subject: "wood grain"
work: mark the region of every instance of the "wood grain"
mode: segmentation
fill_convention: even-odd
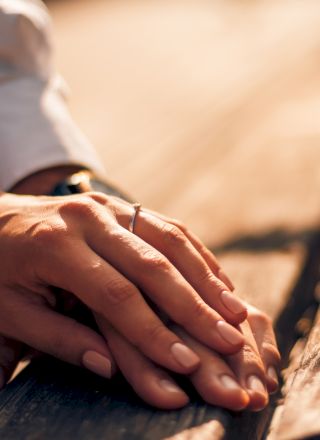
[[[72,89],[71,109],[76,119],[97,148],[111,178],[131,190],[143,204],[183,220],[205,241],[214,245],[242,235],[266,235],[275,231],[300,232],[313,227],[319,219],[319,200],[320,180],[318,171],[320,102],[319,56],[320,32],[320,3],[316,0],[258,0],[250,1],[166,0],[154,3],[147,0],[83,1],[50,2],[56,29],[58,65]]]
[[[130,189],[143,204],[185,221],[219,256],[224,267],[234,280],[238,294],[268,312],[274,321],[285,358],[296,339],[295,325],[305,309],[312,303],[319,261],[320,175],[320,82],[319,78],[320,2],[311,0],[211,1],[200,0],[128,1],[85,0],[74,2],[49,2],[57,30],[58,64],[73,90],[72,111],[76,119],[97,147],[112,179]],[[233,414],[205,404],[187,387],[192,396],[191,405],[179,411],[157,411],[143,404],[121,379],[109,384],[82,371],[47,359],[29,367],[0,394],[0,438],[11,440],[24,439],[134,440],[155,440],[171,437],[177,440],[216,438],[260,440],[269,426],[276,400],[261,414]]]
[[[320,349],[320,312],[319,310],[316,319],[307,343],[302,355],[300,364],[296,370],[292,372],[288,379],[289,384],[284,402],[280,409],[280,420],[277,429],[273,430],[269,437],[270,439],[285,440],[295,440],[309,438],[320,434],[319,402],[320,398],[320,357],[319,353]]]

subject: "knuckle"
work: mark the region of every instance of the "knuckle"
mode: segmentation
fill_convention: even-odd
[[[208,318],[209,313],[208,310],[208,306],[200,299],[196,299],[193,306],[192,311],[192,318],[186,316],[186,314],[184,315],[185,319],[187,318],[190,325],[191,320],[192,321],[194,322],[198,320],[202,320],[204,318]]]
[[[96,202],[88,195],[85,194],[71,200],[68,200],[63,203],[60,208],[60,213],[63,214],[72,216],[78,219],[86,219],[89,217],[96,217]]]
[[[246,365],[250,365],[253,366],[263,372],[264,368],[262,360],[260,354],[248,344],[245,344],[241,351],[241,356]]]
[[[141,261],[147,273],[155,271],[168,271],[170,267],[169,261],[162,255],[155,250],[147,248],[147,249],[142,250],[141,259]]]
[[[276,363],[280,363],[281,359],[281,356],[278,350],[275,345],[271,342],[264,342],[262,345],[262,355],[263,357],[267,356],[273,358]]]
[[[272,327],[272,321],[270,317],[264,312],[258,309],[250,307],[249,312],[250,310],[250,318],[255,324],[256,325],[262,328],[265,328]]]
[[[225,290],[226,290],[226,288],[225,284],[210,271],[211,270],[206,267],[201,268],[203,269],[199,269],[199,272],[197,276],[197,282],[201,285],[207,286],[215,289],[216,292],[221,292]]]
[[[216,284],[218,283],[219,285],[219,280],[217,279],[216,278],[210,270],[206,268],[204,268],[198,272],[197,281],[201,284],[208,284],[212,285],[213,283]]]
[[[90,192],[86,193],[87,197],[88,197],[93,201],[102,205],[105,205],[108,201],[108,196],[100,192],[94,191],[96,192]]]
[[[162,226],[161,231],[164,240],[170,245],[175,246],[184,246],[186,243],[186,238],[183,232],[175,225],[168,223],[166,223]]]
[[[148,346],[155,346],[155,342],[158,347],[160,347],[160,342],[162,346],[162,341],[164,341],[166,336],[167,336],[168,331],[164,325],[160,323],[155,323],[155,324],[148,326],[148,330],[144,332],[144,336],[140,342],[139,340],[136,344],[138,348],[144,349]]]
[[[106,297],[108,304],[117,305],[121,304],[136,295],[136,291],[133,285],[129,282],[118,278],[113,279],[108,281],[107,285],[106,290],[102,295]]]
[[[188,231],[188,230],[185,224],[179,220],[177,219],[171,219],[171,223],[177,227],[178,229],[184,233]]]

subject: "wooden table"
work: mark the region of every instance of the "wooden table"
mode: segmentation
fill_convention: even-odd
[[[121,379],[110,384],[87,373],[51,360],[45,360],[29,367],[0,394],[0,439],[70,439],[153,440],[171,437],[175,439],[269,439],[292,440],[320,436],[320,395],[319,348],[320,319],[318,314],[320,250],[319,220],[320,208],[320,57],[320,3],[316,1],[277,0],[236,2],[230,1],[94,1],[48,3],[56,22],[60,68],[73,89],[72,111],[76,119],[97,146],[111,179],[121,182],[145,205],[182,219],[217,253],[224,267],[234,280],[239,294],[267,312],[273,319],[283,357],[284,381],[282,396],[275,396],[269,407],[261,413],[234,414],[205,404],[194,393],[191,404],[179,411],[158,411],[144,405]]]

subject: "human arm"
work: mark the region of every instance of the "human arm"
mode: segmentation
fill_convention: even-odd
[[[169,239],[172,240],[176,240],[180,238],[181,239],[181,233],[178,232],[180,231],[176,231],[178,230],[171,227],[173,226],[169,226],[170,234],[167,235],[172,238]],[[177,233],[180,234],[180,235],[177,235]]]
[[[228,289],[209,269],[205,262],[196,254],[187,238],[179,237],[181,252],[178,257],[174,255],[178,248],[171,235],[166,248],[168,258],[153,246],[169,238],[165,233],[172,230],[170,224],[153,222],[153,216],[148,216],[140,227],[142,237],[131,233],[124,226],[129,223],[132,207],[119,199],[106,196],[100,193],[89,193],[67,197],[37,197],[3,194],[0,198],[0,230],[2,271],[0,282],[3,287],[1,295],[2,315],[0,334],[20,340],[40,350],[49,352],[53,348],[38,340],[47,332],[33,329],[29,339],[28,331],[40,321],[28,316],[36,312],[24,303],[27,297],[33,298],[41,296],[50,297],[51,287],[56,287],[72,292],[90,308],[104,317],[147,356],[169,369],[182,373],[191,371],[197,362],[191,353],[187,362],[187,349],[183,348],[185,365],[178,360],[182,348],[174,349],[176,343],[182,344],[178,337],[167,329],[145,302],[141,295],[140,290],[174,321],[182,325],[191,334],[209,346],[225,353],[234,353],[241,347],[243,340],[235,328],[225,322],[221,314],[237,323],[245,319],[245,311],[235,314],[226,308],[220,295]],[[190,257],[194,263],[192,278],[189,283],[175,266],[183,268],[190,263]],[[156,241],[152,246],[147,239],[151,227],[152,233],[151,242],[154,237]],[[170,255],[176,260],[175,265],[169,260]],[[20,312],[19,327],[15,320]],[[26,306],[28,312],[25,318],[23,310]],[[209,305],[221,310],[220,314]],[[204,279],[197,287],[198,279]],[[206,296],[207,304],[201,297]],[[13,306],[15,314],[10,314]],[[203,276],[207,271],[208,277]]]
[[[100,176],[105,176],[105,171],[93,147],[80,131],[70,117],[66,104],[66,87],[54,68],[53,61],[51,22],[45,6],[41,2],[30,0],[0,0],[0,149],[1,153],[0,170],[0,189],[8,191],[24,179],[41,171],[59,167],[89,168]]]

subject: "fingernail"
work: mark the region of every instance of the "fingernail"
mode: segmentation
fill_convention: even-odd
[[[222,338],[227,342],[232,345],[238,345],[243,344],[244,340],[243,336],[238,332],[235,328],[224,321],[223,322],[222,320],[217,322],[216,326],[219,333]]]
[[[227,291],[223,291],[220,296],[223,303],[228,310],[233,313],[238,314],[246,312],[247,310],[245,306],[239,298],[230,292]]]
[[[198,364],[200,359],[198,357],[195,353],[182,343],[174,343],[171,348],[171,350],[172,354],[176,361],[186,368],[190,368],[194,367]]]
[[[182,391],[175,383],[167,379],[161,379],[159,382],[160,386],[165,390],[172,393],[172,392],[177,393],[181,393]]]
[[[102,376],[106,378],[111,378],[111,363],[109,359],[102,355],[94,351],[88,351],[83,354],[82,360],[84,367],[96,374]]]
[[[270,379],[278,384],[278,375],[276,370],[273,366],[269,366],[267,369],[267,375]]]
[[[236,288],[230,279],[222,269],[220,269],[218,273],[218,279],[219,277],[221,281],[233,290]]]
[[[260,378],[254,375],[252,375],[248,377],[247,381],[247,385],[250,390],[255,391],[259,393],[266,394],[266,389],[263,383],[260,379]]]
[[[242,391],[242,389],[240,386],[231,376],[227,375],[222,375],[220,378],[220,380],[222,384],[226,389],[231,390],[235,390]]]

